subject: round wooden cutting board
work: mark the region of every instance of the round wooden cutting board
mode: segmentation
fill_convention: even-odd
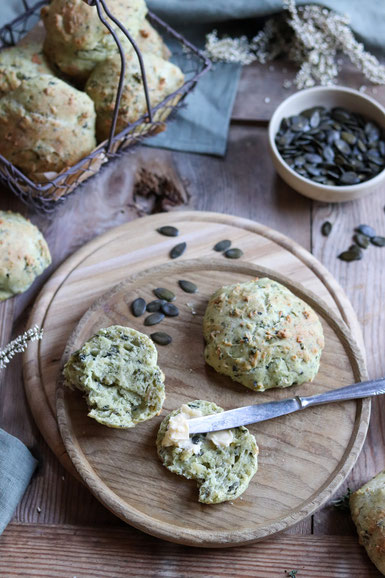
[[[140,529],[164,539],[196,546],[230,546],[258,540],[291,526],[310,514],[328,499],[345,478],[355,461],[364,441],[368,424],[369,402],[361,400],[310,408],[302,412],[249,426],[260,448],[259,469],[242,498],[233,502],[212,506],[198,503],[196,484],[172,474],[162,466],[156,452],[155,441],[160,422],[170,411],[194,399],[212,400],[225,409],[301,395],[312,395],[362,380],[366,377],[364,363],[358,347],[345,324],[337,319],[319,298],[278,273],[248,263],[234,262],[223,258],[172,262],[134,275],[105,294],[83,316],[69,340],[63,356],[63,362],[100,328],[116,324],[129,326],[150,335],[155,327],[144,327],[144,316],[135,319],[130,310],[130,302],[141,296],[148,302],[154,299],[153,289],[164,286],[172,290],[177,296],[175,303],[180,311],[179,317],[166,318],[156,329],[168,332],[174,340],[168,347],[158,346],[159,364],[166,377],[166,399],[161,415],[128,430],[118,430],[105,427],[87,417],[87,406],[80,393],[67,388],[59,376],[57,407],[59,427],[68,453],[82,479],[100,501],[119,517]],[[202,319],[209,297],[218,287],[266,276],[282,283],[313,307],[323,323],[325,343],[319,372],[314,382],[286,389],[276,389],[261,393],[251,391],[227,377],[218,374],[205,364],[203,354]],[[199,287],[199,293],[187,295],[177,286],[180,279],[192,281]]]
[[[111,230],[87,244],[75,253],[58,268],[45,285],[36,301],[29,320],[29,326],[36,324],[44,329],[44,337],[42,341],[31,343],[23,356],[24,380],[27,397],[35,420],[46,441],[63,465],[76,476],[75,471],[67,455],[57,426],[55,392],[61,357],[70,334],[81,317],[94,301],[109,289],[132,274],[170,261],[168,253],[177,242],[187,241],[187,251],[177,262],[187,259],[204,257],[219,258],[212,248],[218,240],[229,239],[245,252],[242,260],[267,267],[297,281],[325,301],[338,319],[342,318],[350,327],[357,341],[362,344],[361,332],[353,308],[340,286],[329,272],[304,248],[278,232],[250,220],[211,212],[187,211],[176,211],[137,219]],[[180,228],[179,238],[164,237],[155,231],[159,226],[172,224]]]

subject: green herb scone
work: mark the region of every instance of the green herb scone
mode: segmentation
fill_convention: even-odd
[[[9,92],[19,87],[22,81],[42,74],[52,74],[46,58],[43,53],[42,45],[36,42],[20,46],[14,46],[0,50],[0,97]]]
[[[71,356],[64,368],[64,374],[67,384],[83,392],[89,408],[88,416],[109,427],[118,428],[130,428],[157,415],[161,410],[165,397],[164,375],[157,365],[157,351],[151,339],[145,335],[131,328],[115,325],[99,331]]]
[[[102,62],[117,52],[116,44],[112,35],[100,20],[95,6],[90,6],[82,0],[53,0],[50,4],[42,8],[41,13],[46,31],[46,37],[44,49],[51,61],[56,64],[61,71],[79,81],[84,81],[98,62]],[[108,0],[108,7],[112,14],[126,27],[133,37],[137,37],[145,19],[147,8],[144,0]],[[128,42],[123,33],[119,31],[115,24],[111,23],[118,34],[119,38],[124,44]]]
[[[352,517],[357,529],[360,543],[364,546],[369,556],[380,572],[385,575],[385,469],[377,475],[350,496],[350,508]]]
[[[238,498],[247,488],[258,467],[257,459],[259,450],[253,435],[243,426],[224,431],[205,434],[188,435],[188,419],[222,412],[224,410],[213,403],[201,400],[197,400],[186,404],[169,414],[162,422],[157,437],[157,446],[158,454],[164,465],[172,472],[190,479],[196,479],[199,489],[199,501],[208,504],[216,504]]]
[[[121,67],[120,57],[116,56],[97,65],[88,79],[85,89],[87,93],[94,102],[97,115],[96,130],[98,140],[102,141],[108,138],[114,111],[117,90]],[[128,125],[139,119],[147,110],[140,68],[136,55],[126,56],[126,71],[117,123],[117,132],[121,131]],[[167,96],[183,85],[184,76],[181,70],[173,64],[154,54],[143,54],[143,58],[150,100],[152,107],[156,106]]]
[[[205,352],[205,361],[221,374],[228,375],[234,380],[255,391],[262,391],[276,387],[283,388],[313,380],[319,369],[320,359],[324,343],[322,325],[313,309],[282,285],[267,278],[263,278],[241,284],[222,287],[211,296],[203,319],[203,332],[206,343]]]
[[[95,112],[93,103],[87,95],[52,75],[40,75],[21,82],[20,86],[0,99],[0,153],[33,180],[44,180],[44,173],[58,173],[63,169],[74,164],[93,150],[96,146],[95,133]]]
[[[46,241],[38,228],[20,214],[0,210],[0,302],[28,289],[37,276],[41,274],[51,263],[51,256]]]

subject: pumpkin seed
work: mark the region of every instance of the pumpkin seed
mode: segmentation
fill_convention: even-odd
[[[339,139],[334,142],[336,147],[341,153],[346,155],[350,155],[351,151],[351,149],[349,145],[344,140],[340,139]]]
[[[322,158],[320,155],[312,153],[307,153],[306,155],[305,153],[305,158],[309,163],[313,163],[316,164],[321,163],[323,159]]]
[[[172,248],[169,255],[171,259],[175,259],[179,257],[183,254],[185,250],[187,245],[186,242],[183,242]]]
[[[355,172],[351,171],[345,171],[341,176],[339,182],[344,185],[352,185],[356,184],[360,182],[360,180],[358,176]]]
[[[170,317],[174,317],[179,315],[179,311],[177,307],[174,304],[170,303],[164,303],[166,304],[162,305],[161,310],[165,315]]]
[[[132,314],[136,317],[140,317],[145,312],[146,308],[146,303],[144,299],[142,298],[136,298],[131,304],[131,310]]]
[[[349,251],[345,251],[338,255],[338,258],[344,261],[348,261],[348,262],[362,259],[362,251],[356,246],[359,251],[352,249],[347,250]]]
[[[320,114],[318,110],[315,110],[310,119],[310,126],[313,128],[315,128],[319,126],[320,122]]]
[[[155,230],[159,233],[165,236],[171,237],[175,237],[179,235],[179,231],[176,227],[172,226],[163,226]]]
[[[190,294],[198,292],[198,287],[193,283],[189,281],[183,280],[179,280],[178,283],[181,289],[185,292]]]
[[[375,231],[371,226],[365,224],[361,224],[354,230],[365,235],[371,238],[376,236],[376,232]]]
[[[384,247],[385,245],[385,237],[381,236],[375,236],[370,239],[370,240],[373,245],[380,247]]]
[[[341,139],[342,139],[347,143],[350,145],[354,145],[357,141],[357,138],[353,133],[345,131],[342,131],[341,134]]]
[[[168,334],[164,332],[155,332],[150,335],[151,338],[156,344],[165,346],[170,344],[172,341],[172,337]]]
[[[153,290],[154,293],[158,299],[164,300],[168,302],[174,301],[176,298],[175,294],[170,290],[165,288],[157,288]]]
[[[328,221],[325,221],[322,226],[321,229],[322,235],[325,236],[329,236],[330,233],[332,229],[332,223]]]
[[[146,309],[146,311],[151,313],[160,311],[161,310],[161,306],[167,302],[166,300],[162,299],[156,299],[158,300],[154,300],[147,304]]]
[[[165,316],[164,313],[160,312],[156,312],[149,315],[149,316],[145,318],[144,323],[145,326],[151,326],[155,325],[159,323],[163,320]]]
[[[224,254],[225,257],[231,259],[237,259],[242,257],[243,255],[243,251],[238,248],[231,248],[233,249],[228,249]]]
[[[360,247],[365,249],[369,246],[370,242],[370,238],[367,236],[361,233],[356,233],[353,238],[356,244]]]
[[[229,240],[224,240],[220,241],[214,245],[213,250],[217,252],[222,252],[228,249],[231,245],[231,241]]]

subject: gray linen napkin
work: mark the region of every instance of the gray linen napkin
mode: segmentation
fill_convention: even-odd
[[[26,489],[37,464],[37,462],[23,443],[13,436],[0,429],[0,534],[1,534],[13,516],[14,512]]]

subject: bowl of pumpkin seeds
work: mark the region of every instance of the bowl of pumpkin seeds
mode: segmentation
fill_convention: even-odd
[[[377,101],[353,89],[342,87],[316,87],[297,92],[282,102],[275,111],[269,123],[269,146],[275,168],[283,180],[298,192],[313,199],[325,202],[343,202],[357,199],[379,190],[385,182],[385,110]]]

